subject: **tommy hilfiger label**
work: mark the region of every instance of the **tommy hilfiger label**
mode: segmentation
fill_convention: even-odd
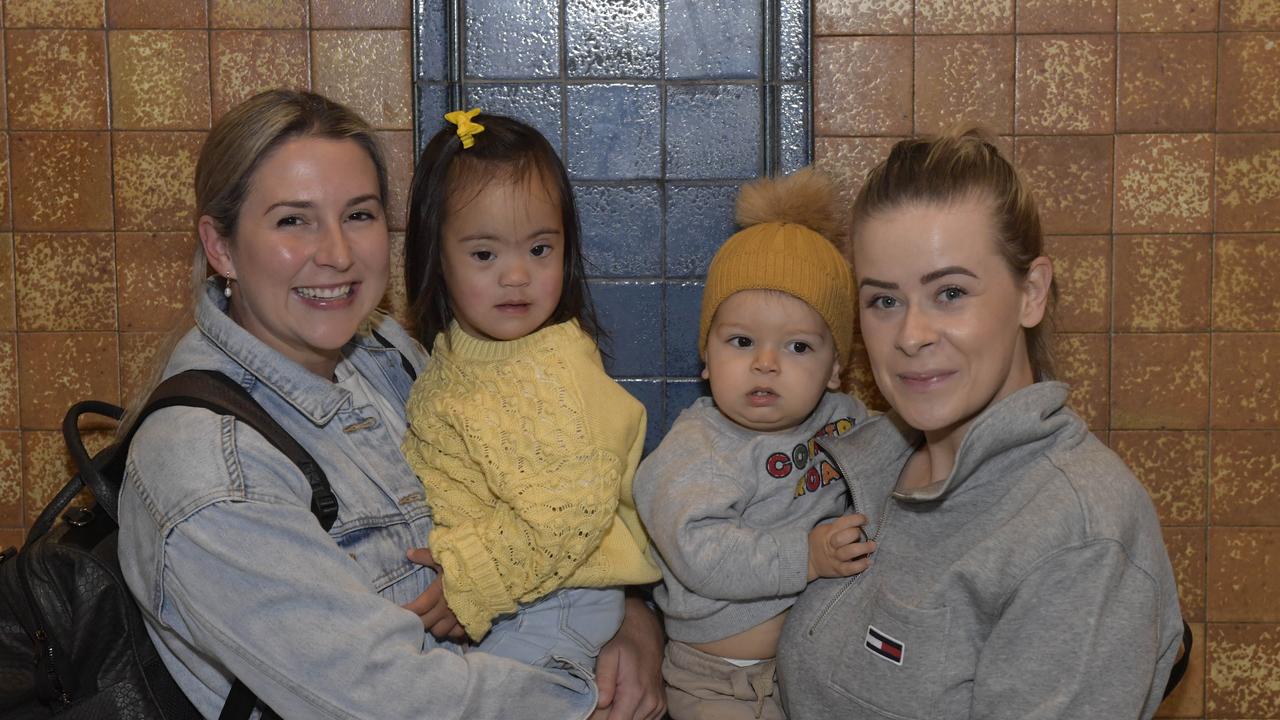
[[[866,648],[878,656],[895,664],[901,665],[904,653],[904,644],[879,631],[873,626],[868,626],[865,642]]]

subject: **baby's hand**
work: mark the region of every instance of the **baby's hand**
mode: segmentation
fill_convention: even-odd
[[[811,582],[819,577],[847,577],[864,571],[872,564],[869,555],[877,548],[873,541],[862,542],[862,527],[866,521],[865,515],[849,514],[837,518],[831,522],[817,525],[810,532],[808,538],[809,555],[807,580]]]

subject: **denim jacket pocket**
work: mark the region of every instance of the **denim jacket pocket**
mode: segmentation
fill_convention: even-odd
[[[831,688],[881,717],[897,720],[927,720],[937,716],[937,700],[941,692],[940,674],[945,665],[950,612],[947,607],[925,609],[906,606],[898,602],[882,588],[877,591],[864,612],[859,614],[863,621],[850,627],[850,638],[827,683]]]
[[[364,483],[347,483],[335,489],[339,505],[338,518],[329,532],[335,543],[354,560],[368,574],[372,589],[399,604],[412,600],[422,588],[407,588],[403,591],[388,592],[392,587],[421,567],[406,558],[407,551],[415,547],[425,547],[431,528],[431,516],[422,497],[420,486],[390,487],[391,493],[400,495],[398,499],[390,496],[374,482]]]

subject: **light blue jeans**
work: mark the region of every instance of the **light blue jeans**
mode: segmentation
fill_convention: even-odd
[[[565,660],[592,671],[601,647],[611,639],[622,623],[624,612],[624,591],[619,588],[563,588],[522,606],[516,612],[501,616],[495,620],[489,633],[474,650],[513,659],[527,664],[561,670]]]

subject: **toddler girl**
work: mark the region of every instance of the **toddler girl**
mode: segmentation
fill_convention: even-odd
[[[416,381],[406,408],[410,427],[401,448],[422,481],[435,519],[428,546],[442,573],[444,599],[479,650],[551,668],[568,661],[591,669],[600,647],[613,636],[623,619],[623,585],[655,582],[661,574],[646,553],[647,540],[634,506],[630,485],[641,454],[646,419],[644,407],[605,374],[596,343],[599,333],[583,269],[579,221],[565,168],[545,137],[518,120],[473,111],[448,113],[450,125],[436,134],[424,150],[413,179],[406,239],[406,277],[421,280],[407,289],[416,336],[432,352],[428,370]]]

